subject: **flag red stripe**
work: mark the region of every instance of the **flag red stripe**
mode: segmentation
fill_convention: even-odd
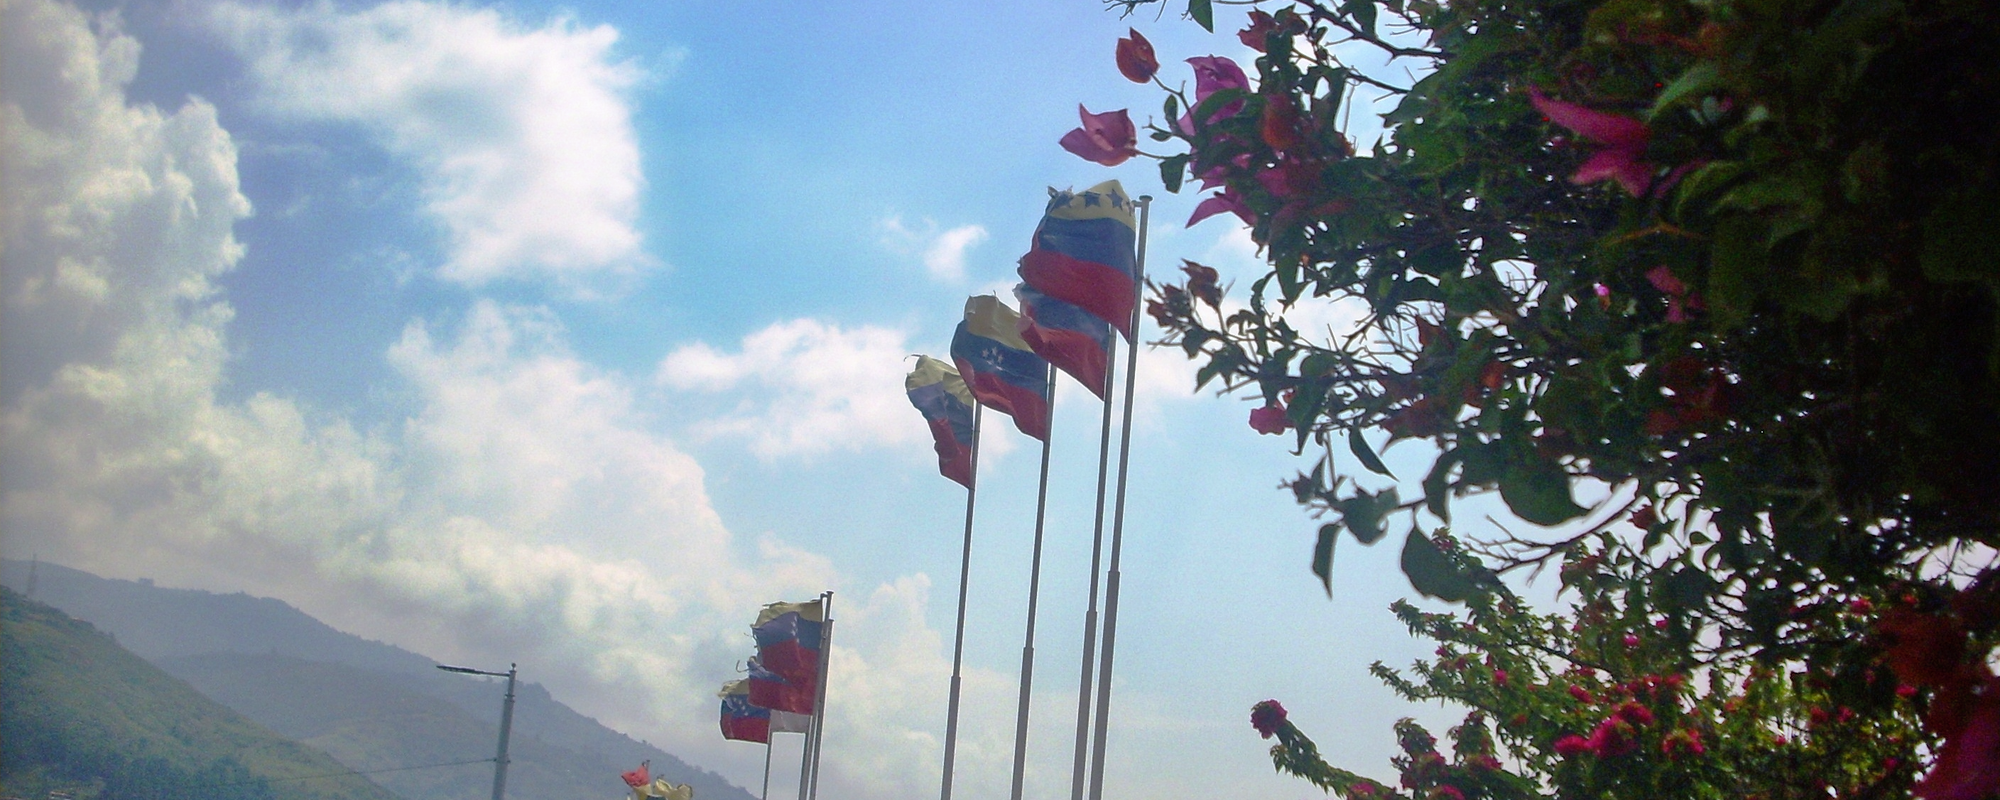
[[[1036,249],[1022,257],[1018,271],[1023,280],[1042,293],[1069,302],[1104,320],[1130,339],[1133,335],[1130,319],[1135,302],[1133,278],[1128,274],[1108,265],[1077,259],[1052,250]]]

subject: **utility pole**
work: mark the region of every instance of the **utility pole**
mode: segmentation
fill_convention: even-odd
[[[511,729],[511,722],[516,696],[517,664],[510,664],[510,669],[504,673],[485,671],[464,667],[437,665],[440,670],[456,673],[508,678],[500,723],[492,796],[492,800],[504,800],[507,767],[509,762],[508,753]]]

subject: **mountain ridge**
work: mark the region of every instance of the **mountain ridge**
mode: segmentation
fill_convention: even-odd
[[[79,799],[230,800],[394,800],[395,795],[345,768],[328,754],[286,739],[222,705],[120,646],[107,634],[48,605],[26,599],[8,588],[0,590],[0,694],[0,791],[49,797],[58,791]]]
[[[437,750],[425,735],[457,744],[426,763],[493,756],[502,694],[497,682],[438,672],[434,660],[396,646],[344,633],[277,599],[154,586],[148,581],[115,580],[47,562],[36,563],[36,598],[106,630],[129,650],[259,724],[317,747],[355,769],[384,769],[412,763],[404,754]],[[609,728],[559,702],[539,683],[518,684],[509,769],[509,797],[519,800],[613,797],[624,790],[617,773],[650,759],[656,775],[695,786],[700,800],[751,800],[755,796],[718,775]],[[479,800],[490,792],[490,770],[480,778],[477,767],[462,767],[448,780],[440,773],[396,772],[377,779],[409,800]],[[24,587],[30,563],[0,558],[0,585]],[[314,704],[287,702],[287,698],[316,697]]]

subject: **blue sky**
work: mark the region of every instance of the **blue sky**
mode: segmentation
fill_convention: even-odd
[[[755,787],[763,753],[715,735],[713,692],[746,653],[757,604],[835,589],[838,624],[825,781],[829,797],[916,797],[937,790],[963,491],[937,474],[922,421],[900,392],[909,352],[943,354],[966,295],[1008,288],[1049,187],[1082,187],[1115,176],[1134,194],[1158,194],[1151,246],[1156,271],[1189,257],[1244,277],[1257,263],[1247,236],[1226,217],[1183,229],[1197,197],[1163,194],[1151,160],[1104,170],[1056,147],[1082,104],[1149,117],[1161,96],[1116,74],[1112,44],[1132,24],[1154,40],[1170,82],[1189,79],[1182,57],[1247,54],[1232,34],[1208,35],[1176,16],[1123,18],[1087,0],[987,4],[889,3],[787,10],[718,2],[507,4],[4,0],[5,218],[0,547],[112,576],[280,597],[346,630],[458,661],[495,666],[511,661],[587,714]],[[1275,487],[1303,463],[1246,426],[1247,399],[1191,394],[1192,367],[1171,351],[1145,351],[1141,363],[1107,797],[1319,795],[1275,774],[1246,717],[1252,702],[1279,697],[1336,762],[1384,779],[1397,716],[1448,724],[1448,714],[1398,703],[1365,669],[1423,655],[1385,610],[1407,591],[1390,546],[1341,545],[1330,601],[1306,568],[1315,526]],[[957,795],[993,799],[1006,794],[1035,485],[1029,441],[993,423],[982,473]],[[1072,383],[1059,397],[1028,787],[1038,797],[1066,793],[1085,585],[1098,406]],[[1323,325],[1346,319],[1330,306],[1300,312]]]

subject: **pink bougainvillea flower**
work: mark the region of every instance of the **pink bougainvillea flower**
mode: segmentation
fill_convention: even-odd
[[[1286,411],[1281,405],[1269,405],[1251,411],[1249,421],[1250,426],[1260,434],[1271,435],[1281,434],[1291,426],[1287,416]]]
[[[1136,153],[1136,129],[1125,109],[1093,115],[1079,104],[1079,110],[1082,126],[1064,135],[1059,143],[1063,148],[1080,157],[1108,167],[1119,165]]]
[[[1187,63],[1194,67],[1196,87],[1193,105],[1198,105],[1216,92],[1228,89],[1249,89],[1249,81],[1242,69],[1228,58],[1217,56],[1187,58]],[[1202,124],[1211,124],[1233,116],[1245,107],[1241,100],[1227,103],[1204,120]],[[1182,133],[1192,136],[1195,132],[1195,123],[1191,106],[1176,123]]]
[[[1159,67],[1153,48],[1149,41],[1134,29],[1128,29],[1130,36],[1118,40],[1116,51],[1116,61],[1119,70],[1124,77],[1136,83],[1146,83],[1154,76]]]
[[[1632,725],[1619,717],[1613,716],[1601,722],[1586,741],[1587,749],[1601,758],[1615,757],[1631,752],[1634,748]]]
[[[1654,722],[1655,718],[1651,710],[1642,705],[1628,701],[1615,712],[1618,717],[1634,725],[1648,725]]]
[[[1206,199],[1199,203],[1187,223],[1187,228],[1212,216],[1226,212],[1235,213],[1247,226],[1255,223],[1254,215],[1243,202],[1243,198],[1230,189],[1225,189],[1217,194]]]
[[[1670,302],[1666,321],[1676,323],[1686,322],[1688,309],[1700,310],[1705,307],[1699,295],[1689,291],[1686,285],[1663,264],[1647,272],[1645,277],[1654,287],[1667,295]]]
[[[1263,188],[1273,196],[1282,199],[1288,199],[1311,190],[1316,177],[1310,169],[1296,162],[1287,162],[1283,164],[1265,169],[1257,173],[1256,179]]]
[[[1268,699],[1255,705],[1251,711],[1250,721],[1254,729],[1258,731],[1262,738],[1271,738],[1286,720],[1287,712],[1279,702],[1274,699]]]
[[[1196,81],[1195,99],[1197,103],[1224,89],[1249,89],[1249,81],[1243,70],[1230,59],[1218,56],[1191,57],[1186,60],[1194,69]]]
[[[1649,126],[1635,119],[1549,98],[1535,90],[1530,90],[1531,103],[1551,121],[1573,132],[1587,141],[1603,146],[1580,166],[1570,179],[1573,183],[1586,184],[1612,178],[1633,196],[1644,196],[1652,181],[1655,166],[1642,160],[1651,135]]]
[[[1553,746],[1558,754],[1567,757],[1581,754],[1592,750],[1588,739],[1582,736],[1573,734],[1564,736],[1554,741]]]
[[[1246,46],[1259,52],[1266,52],[1265,42],[1270,33],[1274,32],[1277,26],[1274,18],[1269,14],[1261,10],[1252,10],[1249,15],[1250,24],[1238,33],[1239,40]]]
[[[1224,185],[1232,172],[1247,170],[1251,161],[1249,153],[1244,153],[1236,156],[1226,163],[1211,165],[1205,165],[1201,173],[1195,176],[1201,183],[1201,189],[1206,190],[1213,189]]]

